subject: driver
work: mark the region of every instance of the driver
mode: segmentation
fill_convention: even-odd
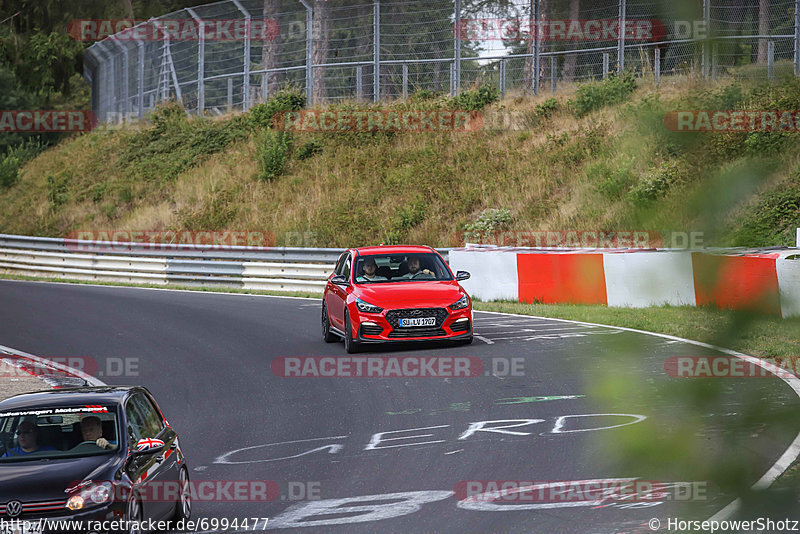
[[[419,257],[410,257],[407,264],[409,269],[408,273],[404,274],[399,278],[408,279],[413,278],[421,274],[426,275],[433,276],[433,272],[427,269],[420,270],[421,265]]]
[[[39,446],[38,439],[38,428],[33,421],[23,421],[18,427],[16,432],[18,439],[19,446],[9,449],[2,457],[20,456],[41,451],[53,451],[58,450],[51,446]]]
[[[113,449],[117,446],[102,436],[102,423],[99,417],[93,416],[86,416],[81,421],[81,431],[84,442],[90,441],[95,443],[99,447],[106,449]]]

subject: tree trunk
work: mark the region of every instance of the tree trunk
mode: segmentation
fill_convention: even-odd
[[[312,27],[314,46],[313,45],[312,62],[313,65],[318,65],[326,63],[328,59],[330,32],[330,7],[327,0],[314,0],[313,7],[314,14]],[[315,68],[313,71],[313,94],[315,103],[323,102],[327,97],[327,91],[325,81],[325,68]]]
[[[570,83],[574,81],[576,64],[577,64],[577,54],[568,54],[565,59],[563,70],[563,81]],[[569,9],[569,16],[570,20],[578,20],[580,15],[580,0],[570,0]]]
[[[278,68],[280,52],[280,35],[276,35],[274,39],[263,41],[262,52],[262,69],[273,69]],[[263,20],[276,20],[279,10],[280,4],[280,0],[263,0],[262,13]],[[280,79],[280,73],[276,72],[271,72],[267,77],[267,93],[271,96],[278,90]]]
[[[769,0],[759,0],[759,12],[758,16],[759,20],[758,29],[760,35],[765,35],[769,34]],[[768,43],[768,39],[759,39],[758,46],[758,51],[757,62],[764,65],[767,61]]]
[[[528,39],[527,54],[534,54],[538,29],[535,18],[535,5],[538,0],[530,0],[529,5],[529,15],[522,26],[531,29]],[[523,93],[532,92],[534,79],[533,73],[534,69],[534,57],[530,56],[525,58],[523,74]]]

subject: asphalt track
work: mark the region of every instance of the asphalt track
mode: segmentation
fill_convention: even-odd
[[[0,281],[0,344],[45,357],[91,356],[101,364],[111,358],[137,362],[132,376],[100,377],[109,384],[146,385],[155,395],[180,437],[195,481],[276,481],[282,495],[271,502],[195,501],[194,517],[270,518],[267,529],[306,532],[489,532],[596,533],[649,532],[648,520],[658,517],[665,526],[669,517],[707,519],[732,501],[716,487],[706,487],[703,498],[634,503],[614,500],[593,506],[537,503],[459,503],[452,493],[459,481],[513,480],[540,481],[634,478],[664,482],[698,482],[696,469],[725,454],[738,460],[754,483],[785,453],[800,429],[800,421],[778,429],[761,420],[799,408],[799,398],[786,383],[775,378],[714,380],[719,395],[694,399],[688,381],[667,377],[663,364],[670,356],[718,354],[713,350],[684,342],[612,328],[543,319],[475,312],[475,329],[480,338],[471,346],[407,347],[371,350],[367,355],[477,356],[490,373],[474,378],[281,378],[271,372],[272,359],[283,356],[347,356],[341,343],[323,344],[319,330],[320,301],[300,299],[10,281]],[[670,439],[685,436],[688,447],[660,449],[644,464],[614,453],[641,439]],[[514,357],[524,372],[509,377],[505,367]],[[747,405],[758,402],[761,418],[747,417]],[[510,428],[508,420],[543,420]]]

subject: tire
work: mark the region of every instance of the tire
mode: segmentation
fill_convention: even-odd
[[[352,335],[349,315],[346,311],[345,316],[345,337],[344,339],[345,349],[347,353],[352,354],[359,352],[360,348],[360,343],[352,339]]]
[[[323,302],[322,309],[322,328],[323,340],[327,343],[331,343],[339,340],[337,335],[331,332],[330,327],[330,323],[325,302]]]
[[[179,492],[178,501],[176,504],[176,510],[172,518],[175,523],[182,520],[188,520],[191,518],[192,506],[192,501],[191,486],[188,471],[185,465],[180,468],[179,477]]]
[[[145,531],[140,528],[137,530],[136,525],[141,525],[143,514],[141,504],[135,495],[131,495],[130,501],[128,503],[126,514],[128,523],[127,534],[141,534]]]

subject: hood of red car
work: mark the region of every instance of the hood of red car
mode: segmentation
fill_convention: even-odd
[[[460,299],[463,293],[456,281],[420,281],[416,282],[394,282],[357,285],[353,295],[371,304],[384,308],[446,307]]]

